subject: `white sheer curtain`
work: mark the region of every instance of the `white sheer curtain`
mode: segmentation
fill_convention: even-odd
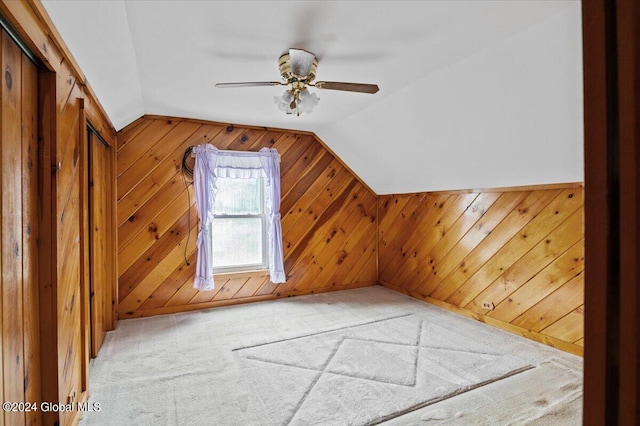
[[[269,231],[268,235],[269,243],[269,257],[270,279],[273,283],[284,283],[286,280],[286,275],[284,270],[281,221],[280,208],[280,158],[276,149],[271,148],[261,148],[259,158],[266,176],[266,184],[265,189],[266,193],[267,211],[269,223]]]
[[[194,178],[194,187],[196,206],[201,223],[197,243],[198,250],[194,288],[201,290],[210,290],[214,288],[213,269],[212,223],[214,216],[213,212],[217,190],[216,185],[216,177],[243,178],[264,177],[266,181],[265,190],[265,195],[268,225],[268,236],[270,280],[274,283],[282,283],[286,281],[286,275],[284,271],[282,237],[280,214],[280,158],[276,149],[262,148],[259,152],[221,151],[209,144],[205,144],[192,148],[195,155]]]
[[[201,145],[193,148],[193,152],[196,157],[194,168],[194,189],[197,213],[200,219],[200,229],[198,234],[197,245],[196,278],[195,276],[194,287],[201,290],[211,290],[214,288],[213,275],[213,248],[212,244],[211,231],[213,219],[213,211],[217,189],[215,183],[216,177],[217,149],[210,145]]]

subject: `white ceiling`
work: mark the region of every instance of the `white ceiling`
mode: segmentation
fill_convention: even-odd
[[[205,119],[216,121],[313,131],[379,194],[582,181],[582,68],[579,0],[541,1],[506,0],[434,1],[77,1],[42,1],[115,126],[119,130],[145,113]],[[277,58],[291,47],[305,48],[319,57],[317,80],[377,83],[381,91],[374,95],[316,90],[321,102],[310,115],[289,116],[278,110],[272,99],[284,90],[280,87],[215,89],[216,82],[279,80]]]

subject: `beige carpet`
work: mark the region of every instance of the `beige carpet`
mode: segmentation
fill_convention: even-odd
[[[108,334],[103,349],[91,366],[90,401],[101,403],[101,412],[85,413],[81,425],[284,425],[437,424],[581,424],[582,359],[452,314],[378,286],[369,288],[119,322],[118,329]]]

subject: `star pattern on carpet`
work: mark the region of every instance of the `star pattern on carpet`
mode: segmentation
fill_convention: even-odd
[[[407,409],[416,409],[440,398],[467,390],[530,367],[504,361],[513,359],[493,350],[491,345],[431,323],[414,315],[408,314],[364,323],[235,349],[235,353],[253,365],[253,373],[260,377],[260,387],[268,394],[282,388],[291,393],[297,401],[281,405],[287,415],[282,424],[293,424],[310,400],[315,404],[324,399],[333,400],[335,384],[339,384],[347,399],[354,393],[409,395]],[[389,413],[379,412],[365,423],[373,423],[397,412],[397,405],[404,405],[400,400]],[[305,379],[296,379],[295,369]],[[271,404],[269,395],[260,395]]]

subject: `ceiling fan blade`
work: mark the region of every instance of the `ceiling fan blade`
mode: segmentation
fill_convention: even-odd
[[[324,89],[346,91],[365,93],[373,94],[379,92],[379,87],[374,84],[351,83],[339,82],[333,82],[321,81],[315,83],[315,87],[320,89]]]
[[[278,86],[283,84],[279,82],[237,82],[235,83],[219,83],[215,84],[215,88],[228,88],[245,87],[249,87],[272,86]]]
[[[301,77],[307,77],[311,71],[312,66],[315,59],[315,55],[311,53],[304,50],[298,49],[289,49],[289,53],[291,69],[291,72]]]

